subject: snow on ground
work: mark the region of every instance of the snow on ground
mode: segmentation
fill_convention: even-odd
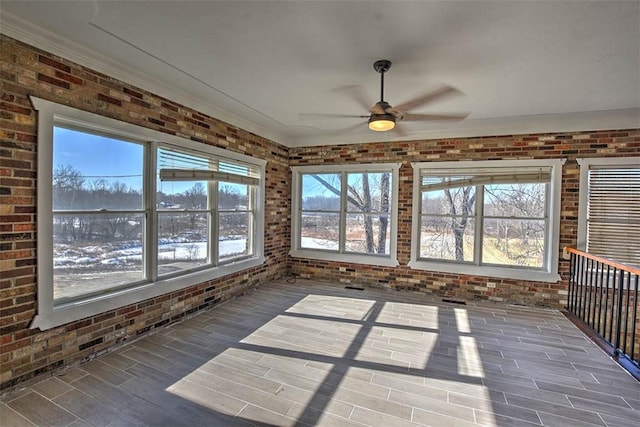
[[[80,256],[70,256],[69,251],[65,251],[61,254],[54,257],[53,262],[55,267],[63,267],[67,269],[72,269],[76,266],[81,266],[84,271],[91,265],[116,265],[142,262],[142,246],[136,246],[120,249],[104,251],[104,248],[100,248],[103,253],[97,250],[95,246],[78,248],[73,251]],[[158,246],[158,260],[163,261],[189,261],[207,259],[207,242],[175,242],[165,241]],[[219,241],[219,250],[222,257],[243,253],[246,249],[246,239],[238,239],[234,240]]]

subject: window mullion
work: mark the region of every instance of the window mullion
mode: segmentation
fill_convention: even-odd
[[[347,203],[348,199],[347,194],[348,189],[347,182],[347,172],[341,172],[341,193],[339,228],[339,253],[344,253],[346,246],[346,221]]]
[[[551,184],[547,183],[545,186],[545,198],[544,221],[544,236],[545,236],[543,244],[544,246],[544,251],[543,264],[541,268],[548,269],[549,265],[549,255],[551,251],[551,244],[553,237],[553,233],[550,221],[551,215],[552,197]]]
[[[249,197],[248,204],[248,214],[249,212],[248,226],[250,229],[247,235],[247,250],[250,255],[255,255],[255,247],[256,229],[255,225],[256,215],[256,203],[257,191],[256,186],[251,185],[253,186],[249,186],[248,197]]]
[[[417,238],[411,239],[414,240],[416,259],[421,258],[422,236],[423,224],[424,215],[423,217],[423,209],[424,191],[419,190],[419,200],[417,201],[418,223]],[[420,173],[420,179],[422,179],[422,173]]]
[[[158,277],[158,229],[157,196],[157,155],[158,143],[152,142],[144,146],[143,153],[145,159],[143,169],[143,194],[145,218],[143,257],[145,276],[149,281],[155,282]]]
[[[475,201],[474,238],[474,264],[478,265],[482,265],[483,234],[484,218],[484,186],[478,185],[475,189],[476,197]]]
[[[295,246],[292,246],[292,249],[299,250],[302,246],[302,230],[303,194],[303,187],[302,183],[303,179],[303,174],[299,172],[297,173],[294,172],[293,177],[294,182],[295,194],[297,206],[294,205],[297,209],[295,213],[295,219],[291,218],[296,227],[295,232],[296,239]],[[292,230],[291,235],[293,240],[294,235]]]
[[[209,203],[208,208],[209,216],[208,214],[209,230],[208,242],[209,260],[210,263],[215,266],[219,265],[219,243],[220,239],[219,232],[219,220],[220,212],[218,202],[219,181],[209,181],[208,186],[208,199]]]

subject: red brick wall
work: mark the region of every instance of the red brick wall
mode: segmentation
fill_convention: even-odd
[[[412,198],[412,170],[408,162],[518,158],[568,158],[564,168],[561,231],[561,246],[575,244],[578,202],[578,169],[575,157],[639,155],[640,151],[640,129],[618,132],[601,131],[555,135],[537,135],[408,142],[380,143],[289,149],[188,108],[5,37],[0,36],[0,256],[0,390],[54,369],[88,359],[115,345],[243,292],[259,283],[283,274],[286,268],[303,276],[463,297],[491,299],[557,307],[564,298],[565,283],[549,284],[425,272],[409,269]],[[265,262],[264,266],[205,283],[43,332],[27,328],[36,311],[36,152],[37,148],[36,115],[28,100],[29,94],[84,110],[268,160],[266,181]],[[397,269],[287,258],[290,240],[290,205],[291,177],[288,166],[352,162],[401,162],[398,257],[401,264]],[[562,261],[559,269],[564,272],[568,266]]]
[[[124,341],[241,293],[262,282],[282,275],[285,271],[289,241],[290,183],[287,148],[188,108],[5,37],[0,37],[0,80],[1,84],[0,121],[0,390],[45,372],[86,359]],[[266,175],[265,262],[263,266],[148,300],[43,332],[28,327],[36,311],[36,179],[50,179],[37,176],[36,152],[37,148],[36,122],[37,116],[30,103],[29,95],[198,141],[267,160]]]
[[[576,159],[585,157],[640,156],[640,129],[634,130],[578,132],[555,134],[523,135],[403,142],[393,142],[298,148],[290,148],[290,166],[355,163],[401,162],[399,189],[398,235],[398,259],[400,266],[394,268],[292,258],[289,264],[291,273],[316,279],[337,280],[348,283],[377,286],[456,297],[560,308],[565,305],[567,290],[566,278],[568,263],[561,258],[559,268],[563,281],[555,283],[547,283],[443,273],[415,270],[408,267],[411,251],[413,173],[411,162],[474,160],[529,159],[567,158],[563,167],[560,233],[560,248],[577,245],[579,168]]]

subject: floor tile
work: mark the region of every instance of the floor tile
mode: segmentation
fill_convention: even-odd
[[[66,426],[77,419],[74,415],[35,392],[31,392],[15,400],[9,402],[8,406],[12,409],[37,426],[51,426],[51,427]]]
[[[3,403],[0,403],[0,419],[2,422],[2,427],[33,427],[36,425],[31,422],[18,412]]]
[[[301,280],[293,284],[278,281],[163,329],[87,363],[6,395],[0,402],[1,425],[33,427],[50,425],[118,427],[177,426],[286,426],[375,427],[410,426],[459,427],[606,426],[635,426],[640,416],[640,384],[623,371],[558,311],[470,301],[464,306],[443,303],[438,297],[370,288],[360,291],[349,290],[340,285]]]

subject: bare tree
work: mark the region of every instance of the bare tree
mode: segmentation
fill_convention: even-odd
[[[490,230],[489,234],[494,238],[494,244],[510,260],[519,265],[528,265],[541,259],[544,249],[544,238],[545,184],[513,184],[511,185],[485,186],[486,213],[507,219],[496,221],[497,225],[494,230]]]
[[[469,215],[473,215],[473,209],[476,195],[473,186],[455,188],[455,194],[452,194],[452,189],[444,189],[445,199],[448,205],[449,214],[451,215],[450,224],[454,236],[455,252],[455,259],[458,261],[464,261],[464,235],[469,219]]]
[[[357,211],[363,214],[365,237],[365,245],[367,253],[386,253],[386,236],[388,224],[388,214],[390,210],[390,173],[381,173],[381,178],[379,182],[380,196],[380,206],[374,206],[373,193],[371,185],[370,178],[368,173],[361,173],[362,185],[361,187],[351,184],[347,185],[347,202]],[[337,196],[341,195],[340,189],[320,175],[314,173],[312,176],[327,189]],[[380,231],[376,243],[372,212],[379,212],[378,218]]]
[[[82,191],[85,181],[80,172],[71,165],[59,165],[55,167],[53,174],[53,195],[54,209],[71,209],[76,207],[75,204],[79,194]]]

